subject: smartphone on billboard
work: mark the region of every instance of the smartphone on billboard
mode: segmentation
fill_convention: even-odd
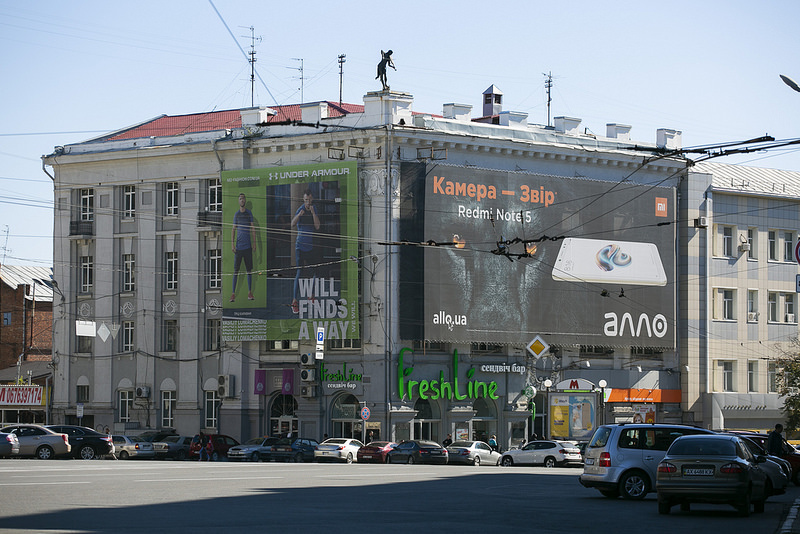
[[[553,279],[560,281],[603,283],[613,282],[632,285],[662,286],[666,285],[667,279],[658,249],[654,243],[620,241],[596,239],[574,238],[565,238],[562,244],[552,272]]]

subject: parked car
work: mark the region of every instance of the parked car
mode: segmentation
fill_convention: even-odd
[[[165,437],[170,436],[175,436],[179,435],[174,429],[170,428],[162,428],[164,429],[153,430],[149,430],[145,431],[138,435],[139,438],[145,441],[153,442],[153,443],[162,441]]]
[[[265,436],[253,438],[243,443],[229,448],[227,452],[228,459],[232,461],[250,461],[254,462],[263,461],[269,461],[269,453],[271,452],[272,446],[278,442],[280,438]],[[261,456],[262,451],[266,456]]]
[[[20,447],[19,441],[15,433],[0,433],[0,458],[9,458],[13,456],[18,456]]]
[[[67,456],[71,451],[71,447],[67,435],[62,433],[57,433],[41,425],[35,424],[13,424],[1,428],[0,432],[5,433],[12,433],[16,435],[19,443],[19,456],[31,456],[41,459],[52,459],[59,456]]]
[[[789,462],[792,467],[792,474],[791,479],[795,485],[800,486],[800,452],[793,447],[784,439],[783,442],[783,450],[779,457]],[[737,431],[733,430],[728,432],[730,433],[749,438],[766,450],[767,446],[768,434],[745,431]]]
[[[785,493],[787,487],[792,477],[792,471],[791,464],[787,461],[779,457],[771,455],[756,442],[745,436],[739,435],[741,440],[754,456],[761,456],[765,457],[767,461],[760,466],[768,476],[768,484],[767,493],[770,495],[779,495]]]
[[[110,454],[114,454],[115,448],[111,436],[96,431],[87,427],[72,425],[48,425],[47,427],[55,432],[67,434],[69,442],[71,446],[71,453],[73,457],[83,459],[95,459]]]
[[[314,460],[318,462],[321,461],[342,461],[350,464],[357,460],[357,452],[364,444],[358,440],[350,438],[329,438],[318,445],[314,453]]]
[[[298,463],[303,462],[312,462],[314,459],[314,451],[319,444],[316,440],[307,438],[282,438],[272,446],[270,455],[273,460],[278,461],[289,461]]]
[[[602,495],[611,498],[623,497],[636,500],[643,499],[650,492],[655,490],[657,468],[673,441],[682,435],[707,434],[715,434],[713,431],[684,425],[641,423],[619,423],[599,426],[593,435],[586,449],[583,472],[578,479],[584,487],[598,489]]]
[[[157,458],[168,459],[184,460],[189,457],[189,452],[192,440],[192,436],[168,435],[153,443]]]
[[[454,464],[487,465],[500,465],[502,454],[496,451],[492,450],[488,444],[482,441],[456,441],[447,447],[448,457],[448,463]]]
[[[388,454],[397,444],[396,442],[386,441],[372,441],[358,450],[357,455],[357,460],[360,464],[362,462],[369,463],[386,463]]]
[[[572,464],[577,465],[582,464],[582,458],[579,450],[575,444],[566,441],[550,440],[535,440],[527,443],[520,449],[512,449],[503,453],[500,464],[505,467],[516,465],[543,465],[547,468]]]
[[[713,435],[690,435],[677,438],[671,445],[657,469],[658,512],[667,515],[673,505],[680,504],[682,511],[689,511],[691,503],[733,504],[741,516],[749,516],[752,503],[755,513],[763,512],[765,502],[768,496],[767,489],[768,477],[761,467],[766,461],[765,456],[754,456],[740,438],[734,435],[717,434]]]
[[[397,446],[387,453],[387,463],[404,463],[413,464],[417,463],[438,464],[444,465],[448,463],[449,454],[447,449],[435,442],[424,440],[410,440],[400,442]]]
[[[113,435],[112,438],[117,457],[121,460],[125,460],[133,458],[142,459],[150,459],[155,458],[155,452],[153,443],[144,440],[138,436]]]
[[[240,443],[235,439],[229,436],[220,434],[209,434],[207,436],[212,445],[211,458],[212,461],[218,461],[221,459],[227,458],[228,451],[233,447],[240,445]],[[192,440],[189,458],[199,458],[200,444],[199,435],[195,435]]]

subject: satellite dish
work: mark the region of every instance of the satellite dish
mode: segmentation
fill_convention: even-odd
[[[794,90],[798,92],[800,92],[800,85],[799,85],[793,80],[787,76],[783,75],[779,75],[783,82]]]

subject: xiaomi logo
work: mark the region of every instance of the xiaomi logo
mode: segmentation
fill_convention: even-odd
[[[668,209],[667,198],[655,197],[655,217],[668,217]]]

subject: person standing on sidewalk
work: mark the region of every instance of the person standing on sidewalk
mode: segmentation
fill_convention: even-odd
[[[769,433],[767,441],[767,451],[770,455],[777,456],[782,456],[784,453],[782,432],[784,427],[779,423],[775,425],[774,430]]]

